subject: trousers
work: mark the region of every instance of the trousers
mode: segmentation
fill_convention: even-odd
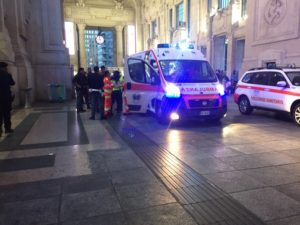
[[[91,117],[93,117],[94,118],[97,111],[101,112],[100,113],[100,116],[103,117],[104,117],[104,113],[103,98],[101,93],[100,92],[96,92],[94,91],[90,93],[91,107]]]
[[[11,129],[11,103],[3,104],[0,103],[0,129],[2,132],[2,127],[4,122],[4,126],[5,130],[7,130]]]

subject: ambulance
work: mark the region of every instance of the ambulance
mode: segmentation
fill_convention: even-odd
[[[172,120],[179,120],[208,119],[219,120],[225,116],[227,111],[227,101],[223,85],[220,84],[212,68],[201,52],[197,50],[191,45],[179,45],[173,46],[169,44],[159,44],[156,49],[152,49],[129,56],[125,58],[124,67],[125,89],[129,112],[140,113],[153,112],[160,123],[166,123]]]

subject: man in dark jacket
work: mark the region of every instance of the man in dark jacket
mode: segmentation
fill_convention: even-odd
[[[85,112],[85,110],[83,108],[83,98],[86,90],[88,86],[88,82],[87,78],[85,74],[84,68],[79,68],[79,71],[77,75],[73,77],[73,82],[76,88],[77,107],[77,112]]]
[[[101,118],[102,119],[104,119],[103,97],[102,95],[103,93],[103,85],[104,87],[103,77],[99,72],[99,68],[100,67],[96,66],[94,68],[94,73],[89,76],[88,75],[88,80],[90,95],[92,108],[91,109],[91,115],[90,119],[93,120],[95,120],[95,115],[98,110],[99,110]]]
[[[11,86],[15,85],[15,83],[13,79],[11,74],[8,73],[7,68],[8,65],[4,62],[0,62],[0,137],[2,134],[2,125],[4,121],[5,134],[6,133],[12,133],[13,131],[11,128],[11,118],[12,102],[13,100],[11,90]]]

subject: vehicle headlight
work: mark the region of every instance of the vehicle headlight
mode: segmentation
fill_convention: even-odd
[[[179,87],[176,86],[171,84],[172,85],[167,85],[166,90],[166,97],[171,98],[180,98],[181,95]]]
[[[225,89],[223,85],[221,84],[217,84],[217,86],[216,87],[220,95],[220,96],[224,96],[225,94]]]

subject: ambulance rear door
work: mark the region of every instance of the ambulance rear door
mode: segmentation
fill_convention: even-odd
[[[145,61],[141,59],[133,58],[127,58],[125,65],[124,72],[125,70],[126,93],[129,110],[131,112],[142,113],[146,113],[154,100],[156,98],[160,83],[159,77],[156,71]]]

